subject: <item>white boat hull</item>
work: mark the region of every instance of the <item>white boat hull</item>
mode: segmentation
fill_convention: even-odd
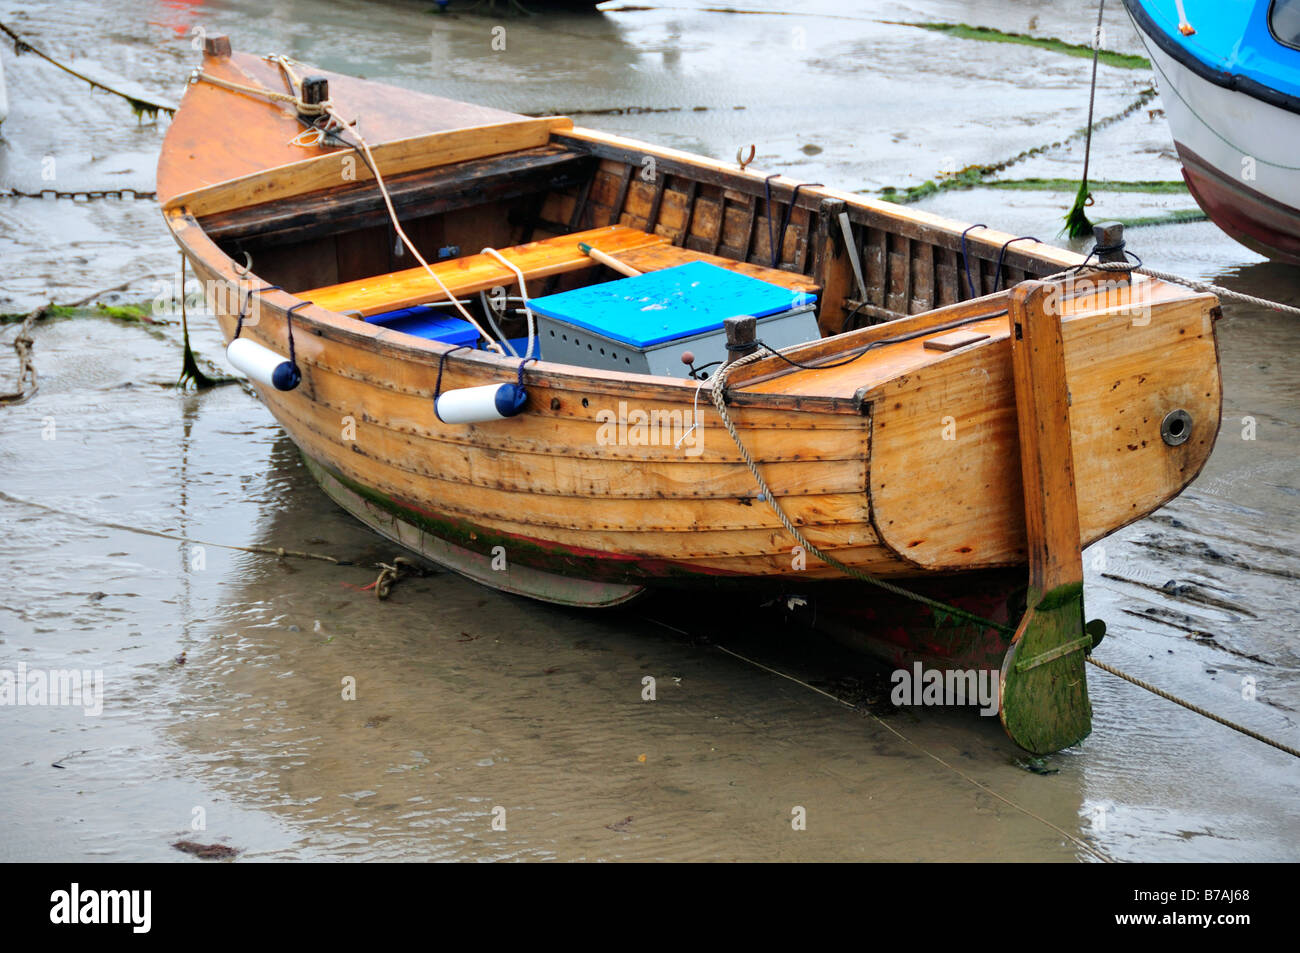
[[[1173,57],[1138,27],[1150,55],[1174,141],[1184,168],[1184,175],[1196,200],[1212,219],[1233,238],[1268,257],[1300,263],[1300,115],[1241,92],[1216,85]]]

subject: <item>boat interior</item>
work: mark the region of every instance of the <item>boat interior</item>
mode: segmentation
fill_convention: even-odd
[[[519,348],[527,333],[518,279],[522,274],[529,301],[693,263],[706,263],[817,300],[802,326],[804,339],[813,340],[980,297],[1060,267],[1043,257],[1044,246],[978,230],[968,236],[930,216],[893,214],[883,203],[845,201],[818,190],[675,154],[648,155],[619,140],[579,129],[552,133],[544,145],[384,177],[397,214],[411,241],[465,308]],[[200,217],[200,226],[236,262],[250,262],[258,277],[329,310],[416,336],[457,344],[477,340],[438,286],[398,239],[379,191],[367,180]],[[578,243],[617,259],[623,274],[593,259]],[[542,359],[552,360],[545,331],[538,331]],[[681,377],[691,372],[677,363],[672,370],[645,371]],[[567,351],[563,363],[584,363]]]

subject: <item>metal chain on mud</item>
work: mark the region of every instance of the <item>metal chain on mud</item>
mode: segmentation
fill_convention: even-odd
[[[30,192],[14,189],[0,189],[0,198],[26,198],[43,199],[49,196],[57,199],[92,200],[114,198],[118,199],[153,200],[157,197],[156,191],[140,190],[129,187],[97,190],[59,190],[51,188]]]

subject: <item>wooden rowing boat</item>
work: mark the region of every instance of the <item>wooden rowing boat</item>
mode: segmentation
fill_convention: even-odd
[[[298,366],[296,389],[257,388],[327,494],[378,532],[485,585],[551,602],[590,607],[620,605],[651,589],[714,590],[728,597],[798,595],[827,607],[821,616],[886,658],[957,669],[996,668],[1001,676],[1003,722],[1019,745],[1045,752],[1077,742],[1091,726],[1082,659],[1097,638],[1084,630],[1080,549],[1165,504],[1193,479],[1212,450],[1221,414],[1213,298],[1149,279],[1079,269],[1066,281],[1033,281],[1084,264],[1079,255],[847,193],[577,127],[565,118],[527,118],[322,72],[333,114],[357,121],[330,141],[300,137],[314,120],[299,113],[325,89],[298,76],[292,62],[232,53],[225,37],[213,37],[165,140],[157,177],[163,213],[229,342],[238,334]],[[548,361],[545,333],[540,362],[449,344],[374,322],[398,309],[501,288],[533,294],[596,288],[622,277],[579,250],[580,241],[636,271],[663,277],[700,261],[818,301],[811,339],[776,356],[763,351],[726,369],[724,419],[700,380]],[[507,419],[449,425],[433,412],[435,395],[516,380],[527,391],[524,411]],[[377,166],[403,230],[431,265],[425,270],[400,245],[372,166]],[[931,604],[880,591],[876,579],[929,596]]]

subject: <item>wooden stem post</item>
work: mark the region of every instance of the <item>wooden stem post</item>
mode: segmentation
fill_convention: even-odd
[[[1093,644],[1084,627],[1081,540],[1073,467],[1068,388],[1060,318],[1049,284],[1029,280],[1014,287],[1010,296],[1011,346],[1028,542],[1029,580],[1026,611],[1003,662],[1001,716],[1004,727],[1015,742],[1033,753],[1050,753],[1077,743],[1091,731],[1091,707],[1088,699],[1084,657]]]

